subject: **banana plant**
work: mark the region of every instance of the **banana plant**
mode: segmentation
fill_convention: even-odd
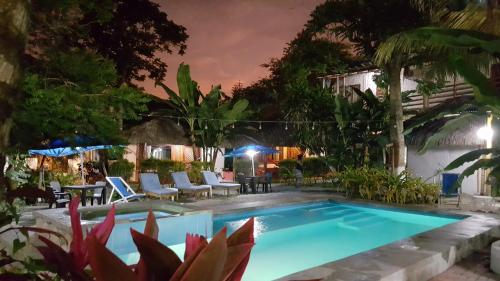
[[[204,98],[199,88],[197,82],[191,79],[190,70],[189,65],[182,63],[179,66],[177,73],[177,81],[178,91],[177,93],[161,82],[157,82],[156,84],[163,88],[169,99],[168,101],[173,107],[180,118],[187,124],[189,137],[191,143],[194,147],[196,144],[196,121],[201,100]]]
[[[217,154],[221,151],[218,147],[230,132],[230,126],[239,120],[246,117],[251,113],[247,110],[249,102],[245,99],[233,100],[228,98],[222,91],[220,85],[214,86],[207,95],[203,95],[198,86],[197,82],[191,78],[189,65],[184,64],[180,64],[177,74],[177,78],[178,92],[177,93],[164,84],[160,82],[156,84],[162,87],[169,98],[168,102],[170,103],[182,120],[184,120],[188,128],[190,141],[193,147],[200,146],[204,147],[207,154],[207,147],[216,147],[214,155],[205,155],[205,159],[210,159],[213,167]]]
[[[232,100],[225,98],[220,86],[219,85],[212,88],[208,95],[205,96],[200,104],[198,115],[201,119],[198,119],[198,127],[201,128],[197,134],[199,143],[197,144],[204,147],[204,152],[208,154],[205,155],[205,159],[209,159],[213,170],[218,153],[222,153],[220,147],[225,139],[233,130],[233,125],[238,121],[248,117],[250,114],[248,107],[249,103],[246,99]],[[215,149],[206,149],[211,147]]]

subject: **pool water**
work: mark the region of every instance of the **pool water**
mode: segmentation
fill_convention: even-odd
[[[214,218],[214,234],[226,225],[229,234],[239,227],[251,216],[255,216],[255,228],[256,242],[246,271],[243,280],[271,280],[326,263],[337,260],[362,252],[436,228],[459,221],[461,218],[395,211],[385,209],[361,207],[358,205],[323,202],[262,210],[219,216]]]
[[[243,277],[245,281],[257,280],[262,281],[271,280],[359,253],[436,228],[459,221],[461,217],[434,215],[418,212],[408,212],[325,201],[327,202],[309,203],[215,216],[212,221],[205,218],[190,218],[186,221],[181,221],[184,216],[164,218],[159,220],[160,234],[159,240],[170,247],[182,259],[185,247],[184,242],[186,231],[211,236],[212,229],[207,230],[207,225],[213,226],[213,235],[226,225],[229,235],[245,223],[248,218],[255,217],[255,245],[252,251],[250,261]],[[145,226],[143,221],[116,225],[107,246],[128,264],[137,263],[139,256],[128,232],[130,227],[140,230]]]
[[[116,221],[123,220],[135,221],[142,220],[146,220],[148,215],[147,211],[143,212],[127,213],[121,214],[117,214],[115,215],[115,219]],[[160,211],[153,211],[154,216],[157,218],[161,218],[165,217],[172,216],[172,214],[166,212]],[[104,220],[106,216],[100,216],[95,218],[95,220],[103,221]]]

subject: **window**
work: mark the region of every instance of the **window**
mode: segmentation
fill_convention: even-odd
[[[171,147],[169,146],[152,146],[151,149],[151,157],[156,159],[165,160],[171,160]]]

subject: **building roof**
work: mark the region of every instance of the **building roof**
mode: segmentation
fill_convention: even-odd
[[[485,117],[478,116],[478,118],[471,121],[452,133],[445,136],[438,140],[438,147],[444,146],[451,147],[480,147],[485,145],[484,140],[480,140],[477,136],[477,130],[481,127],[485,125]],[[422,146],[428,138],[437,132],[447,122],[453,119],[453,117],[443,117],[426,123],[426,125],[416,128],[409,134],[405,136],[406,144],[409,146]],[[409,128],[415,125],[423,118],[442,112],[448,111],[452,109],[458,108],[463,105],[473,102],[473,97],[465,96],[457,98],[450,99],[440,104],[405,121],[405,128]],[[470,106],[465,109],[470,112],[478,109],[473,106]]]

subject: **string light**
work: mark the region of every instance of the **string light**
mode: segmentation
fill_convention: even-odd
[[[262,125],[260,121],[259,123],[259,130],[263,129],[262,128]]]
[[[315,130],[315,122],[313,122],[312,125],[312,130]]]
[[[285,130],[288,130],[288,123],[286,123],[285,128]]]
[[[207,130],[208,129],[208,125],[206,124],[209,122],[205,122],[205,126],[204,129]]]
[[[222,124],[227,123],[231,123],[230,127],[235,128],[235,123],[258,124],[258,127],[261,128],[263,123],[274,124],[285,124],[285,128],[288,128],[288,124],[297,125],[297,126],[304,125],[311,125],[315,129],[316,125],[326,124],[330,124],[334,125],[338,123],[338,122],[334,120],[330,121],[303,121],[267,120],[251,120],[247,119],[237,120],[226,119],[206,118],[194,118],[192,119],[197,120],[201,123],[205,123],[205,126],[209,122],[218,122]],[[353,124],[360,124],[364,123],[371,124],[380,124],[388,121],[387,120],[373,119],[367,120],[353,120],[346,123]],[[170,119],[177,119],[177,125],[180,125],[180,119],[183,118],[179,116],[163,115],[141,115],[147,117],[152,117]]]

